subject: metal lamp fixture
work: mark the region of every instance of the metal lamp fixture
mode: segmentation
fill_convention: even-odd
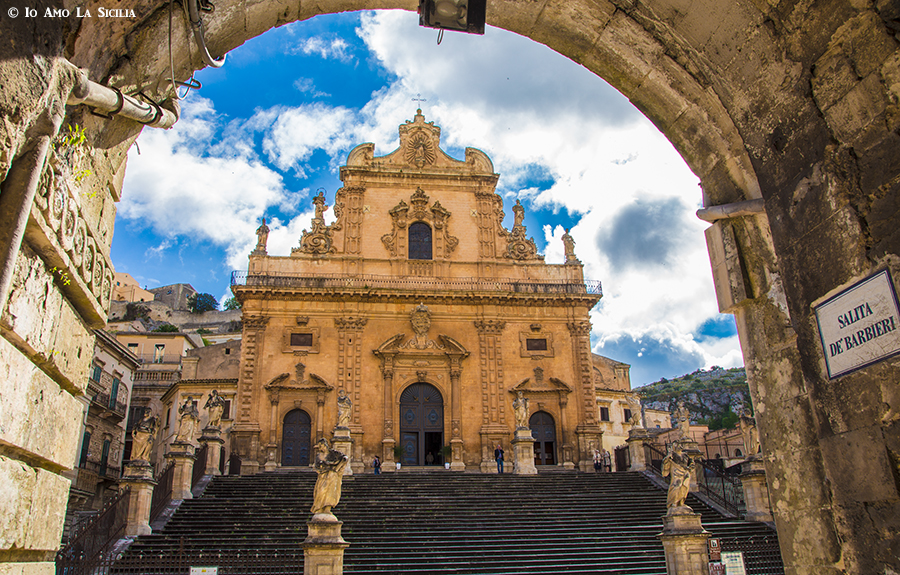
[[[418,9],[420,26],[444,30],[452,30],[483,35],[485,26],[486,0],[420,0]]]

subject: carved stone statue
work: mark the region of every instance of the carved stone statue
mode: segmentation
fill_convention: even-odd
[[[625,396],[631,413],[631,417],[629,421],[634,429],[641,429],[644,427],[642,423],[642,417],[641,402],[639,396],[635,393],[630,393]]]
[[[329,208],[325,203],[324,191],[320,191],[317,196],[313,197],[313,203],[315,207],[315,214],[314,219],[319,220],[324,220],[324,212]]]
[[[225,400],[218,394],[216,390],[212,390],[205,404],[205,408],[208,412],[208,427],[218,428],[220,426],[222,417],[224,412]]]
[[[579,263],[579,261],[575,255],[575,242],[571,235],[569,234],[570,228],[566,228],[564,234],[561,239],[563,241],[565,253],[565,264]]]
[[[760,450],[759,433],[754,419],[742,412],[739,423],[742,437],[747,456],[749,457],[757,454]]]
[[[152,413],[149,409],[145,409],[142,418],[135,425],[132,430],[132,440],[133,438],[131,457],[131,461],[143,461],[148,462],[155,437],[160,424],[159,418]]]
[[[517,396],[512,405],[514,409],[516,424],[517,429],[528,428],[528,398],[525,398],[522,391],[517,391]]]
[[[352,401],[343,389],[340,388],[337,399],[338,416],[337,427],[339,428],[349,428],[352,410]]]
[[[338,504],[341,496],[342,479],[344,470],[349,461],[347,456],[329,447],[328,441],[323,438],[316,443],[316,461],[314,466],[318,476],[314,489],[314,500],[310,511],[316,515],[313,519],[332,521],[337,520],[331,512],[332,508]]]
[[[524,209],[519,200],[517,199],[515,204],[512,209],[514,216],[514,229],[518,228],[523,226],[524,216]]]
[[[692,511],[690,507],[686,506],[685,502],[690,490],[690,480],[694,463],[690,458],[684,455],[681,444],[677,441],[670,445],[668,453],[662,464],[662,477],[670,476],[670,480],[667,497],[668,515]]]
[[[266,254],[267,244],[267,240],[269,232],[269,228],[266,224],[266,219],[262,217],[262,223],[256,231],[258,238],[258,242],[256,247],[253,253],[260,254]]]
[[[194,435],[195,430],[200,420],[198,408],[195,401],[188,396],[183,405],[179,407],[179,412],[180,418],[179,429],[176,435],[175,442],[190,443]]]
[[[675,413],[676,417],[677,425],[681,432],[681,438],[686,439],[690,439],[690,414],[685,406],[683,401],[678,401],[678,407]]]

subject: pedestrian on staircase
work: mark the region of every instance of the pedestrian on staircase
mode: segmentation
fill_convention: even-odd
[[[377,475],[381,473],[381,463],[379,458],[376,454],[372,463],[373,470],[375,475]]]
[[[497,464],[498,473],[501,474],[503,473],[504,456],[504,451],[499,443],[494,452],[495,460]]]

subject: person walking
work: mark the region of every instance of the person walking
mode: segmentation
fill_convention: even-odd
[[[495,448],[494,454],[495,460],[497,464],[498,473],[501,474],[503,473],[504,457],[504,451],[499,443]]]
[[[607,450],[603,449],[602,454],[602,459],[603,467],[607,473],[611,472],[611,458],[610,454]]]
[[[381,473],[381,463],[379,458],[376,454],[372,463],[373,470],[375,475],[377,475]]]

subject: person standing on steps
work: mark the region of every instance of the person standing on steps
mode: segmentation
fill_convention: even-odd
[[[375,475],[377,475],[381,473],[381,463],[379,458],[376,454],[372,463],[373,470]]]
[[[504,451],[499,443],[498,443],[494,453],[495,460],[497,464],[498,474],[503,474],[504,455]]]

